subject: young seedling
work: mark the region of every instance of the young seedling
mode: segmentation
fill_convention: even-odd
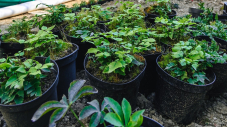
[[[60,101],[61,102],[55,101],[49,101],[41,105],[37,111],[34,114],[31,120],[34,122],[47,113],[53,110],[55,110],[52,114],[50,118],[49,127],[54,127],[56,126],[56,122],[60,120],[60,119],[64,117],[68,110],[70,110],[81,125],[83,127],[85,127],[85,125],[81,122],[76,114],[71,107],[73,103],[74,103],[79,99],[85,96],[93,94],[99,92],[94,87],[90,86],[83,86],[86,81],[84,80],[74,80],[74,81],[70,83],[70,86],[68,90],[68,100],[64,94],[62,98]]]

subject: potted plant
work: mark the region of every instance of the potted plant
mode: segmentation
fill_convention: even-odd
[[[215,83],[216,78],[215,74],[207,69],[207,67],[211,67],[213,65],[207,60],[207,55],[206,51],[202,48],[204,44],[199,41],[195,41],[191,39],[185,42],[181,41],[175,45],[172,49],[172,53],[167,54],[162,56],[161,55],[156,59],[157,65],[156,69],[159,76],[157,84],[158,88],[155,99],[156,101],[156,105],[161,112],[172,119],[178,123],[188,124],[192,122],[196,117],[198,113],[201,109],[201,106],[204,102],[205,96],[208,91],[212,88],[214,81]]]
[[[41,104],[47,101],[53,100],[57,100],[57,87],[59,76],[59,72],[57,64],[49,58],[40,57],[36,57],[35,60],[29,59],[20,59],[8,57],[7,59],[4,58],[0,59],[1,79],[0,96],[1,102],[0,106],[0,110],[3,115],[6,122],[8,126],[26,126],[39,127],[48,125],[48,119],[51,115],[49,114],[38,121],[34,123],[29,120]]]
[[[94,100],[90,102],[88,102],[89,106],[84,107],[80,113],[78,119],[78,117],[75,113],[71,107],[71,106],[77,99],[82,97],[82,88],[87,93],[91,94],[93,93],[97,93],[97,92],[94,87],[88,86],[82,87],[83,83],[84,85],[84,80],[77,80],[77,82],[74,81],[71,86],[71,89],[69,89],[69,98],[70,96],[72,97],[68,99],[64,96],[63,96],[61,101],[60,102],[54,101],[50,101],[45,103],[37,110],[32,119],[32,121],[36,121],[46,113],[50,111],[51,110],[43,110],[46,109],[52,109],[56,108],[50,119],[50,123],[49,125],[50,127],[56,125],[55,122],[57,122],[65,116],[66,112],[70,109],[73,114],[80,124],[84,127],[84,123],[83,123],[79,120],[81,120],[90,116],[91,116],[91,119],[89,125],[90,126],[94,127],[99,126],[103,126],[100,124],[104,124],[105,127],[108,122],[115,126],[121,126],[123,127],[128,126],[139,127],[140,125],[145,126],[164,127],[152,119],[151,119],[142,115],[144,111],[144,110],[137,111],[131,115],[132,111],[131,106],[129,102],[124,98],[122,101],[122,106],[116,101],[114,99],[107,97],[105,97],[102,104],[100,105],[98,101]],[[79,91],[78,93],[75,93],[72,89]],[[55,104],[56,106],[52,105]]]
[[[87,95],[89,95],[94,94],[98,92],[94,87],[88,85],[84,86],[83,86],[86,81],[87,80],[74,80],[74,81],[70,83],[70,86],[68,90],[68,100],[64,94],[60,102],[56,101],[50,101],[43,103],[30,119],[34,122],[39,121],[43,115],[55,109],[55,110],[51,116],[49,124],[49,127],[53,127],[57,125],[56,124],[55,122],[59,121],[60,119],[64,117],[68,110],[70,109],[70,110],[81,125],[83,127],[85,127],[85,125],[81,122],[76,114],[71,107],[73,103],[74,103],[79,99]]]
[[[87,75],[91,82],[91,85],[95,86],[100,92],[92,97],[101,101],[103,97],[108,96],[113,98],[119,102],[125,97],[132,105],[134,109],[136,104],[135,98],[137,97],[137,93],[139,88],[140,82],[143,77],[146,66],[146,62],[143,57],[132,52],[135,47],[124,48],[121,44],[125,43],[125,46],[130,45],[130,40],[125,39],[123,42],[123,37],[118,37],[118,32],[114,32],[116,33],[111,37],[111,40],[115,40],[115,42],[111,42],[104,37],[97,36],[95,35],[84,40],[96,45],[96,48],[90,48],[87,53],[88,53],[84,61],[84,66],[86,75]]]
[[[10,55],[15,55],[13,54],[19,51],[24,49],[24,45],[19,43],[18,42],[19,39],[25,39],[25,41],[28,37],[27,34],[29,34],[34,33],[30,30],[33,28],[33,24],[32,21],[28,21],[24,20],[28,17],[24,17],[20,20],[16,20],[18,21],[13,20],[13,23],[6,29],[8,33],[1,35],[0,36],[1,48],[5,49],[5,51],[4,52]]]
[[[124,2],[120,2],[121,5],[117,8],[117,10],[114,14],[114,15],[110,20],[109,22],[105,23],[108,29],[108,30],[112,30],[117,28],[120,27],[127,27],[134,28],[136,26],[146,28],[146,24],[144,20],[145,16],[145,14],[143,10],[142,11],[142,6],[139,4],[135,4],[134,2],[126,1]]]
[[[199,7],[199,9],[191,7],[189,7],[189,13],[193,16],[191,17],[196,18],[201,17],[201,13],[203,13],[205,9],[204,4],[204,2],[200,2],[202,3],[198,3]]]
[[[177,20],[169,20],[162,17],[161,18],[157,17],[155,20],[156,23],[153,29],[151,30],[156,30],[158,34],[157,35],[156,37],[158,41],[163,43],[164,44],[166,48],[171,47],[175,44],[179,42],[180,41],[186,41],[191,38],[190,31],[188,28],[188,26],[191,26],[195,24],[196,23],[192,23],[189,18],[185,18],[187,17]]]
[[[136,28],[131,28],[119,27],[119,28],[106,33],[100,33],[100,35],[104,36],[104,37],[113,41],[112,43],[116,43],[116,41],[121,46],[127,50],[130,50],[131,54],[138,54],[143,56],[146,60],[147,65],[146,67],[144,76],[140,83],[140,85],[139,92],[145,95],[147,95],[155,91],[155,86],[157,77],[156,68],[156,59],[159,55],[165,51],[164,47],[162,48],[160,43],[157,43],[153,36],[156,36],[156,31],[150,31],[150,29],[145,29],[140,27]],[[152,83],[150,82],[148,81],[152,81]],[[122,40],[119,39],[123,38],[122,39]]]
[[[48,28],[44,26],[39,31],[37,34],[29,34],[29,39],[25,41],[26,40],[20,40],[19,42],[24,44],[27,46],[24,50],[24,56],[27,58],[32,58],[36,56],[44,56],[44,57],[48,56],[58,64],[60,73],[59,76],[58,93],[58,97],[61,97],[64,93],[66,96],[68,91],[69,85],[69,83],[76,79],[76,60],[78,53],[79,47],[75,44],[69,43],[57,38],[57,35],[55,35],[51,32],[52,30],[55,26],[53,26]]]
[[[44,5],[48,7],[49,8],[51,8],[47,10],[48,14],[40,15],[36,15],[36,16],[35,20],[36,18],[35,24],[41,29],[42,26],[45,26],[50,27],[54,25],[56,26],[52,29],[53,34],[58,35],[58,37],[62,39],[62,37],[61,32],[66,24],[66,22],[64,20],[64,15],[65,13],[69,13],[73,10],[67,8],[65,5],[61,4],[57,5],[58,6],[43,4],[45,3],[40,3],[42,4],[38,4],[37,7],[40,5]],[[39,20],[40,18],[41,20],[41,21]]]
[[[81,12],[79,12],[75,17],[75,14],[73,13],[69,14],[65,14],[65,20],[67,20],[69,24],[65,27],[64,32],[65,35],[69,41],[76,44],[80,47],[79,54],[77,61],[77,70],[83,70],[83,61],[86,53],[89,48],[94,47],[94,45],[90,43],[84,42],[80,42],[86,37],[91,36],[95,33],[99,32],[103,32],[103,30],[98,27],[98,21],[104,21],[104,19],[108,19],[109,16],[110,18],[110,14],[105,12],[105,11],[100,8],[100,6],[96,5],[94,6],[92,6],[92,10],[91,10],[88,8],[82,8]],[[105,14],[102,15],[102,12]]]
[[[153,24],[156,22],[154,22],[156,17],[159,17],[170,18],[170,19],[176,16],[176,11],[175,11],[171,9],[171,5],[170,0],[148,0],[154,2],[154,4],[149,6],[150,7],[148,7],[143,10],[147,13],[148,17],[147,15],[146,20],[147,20],[151,23]]]

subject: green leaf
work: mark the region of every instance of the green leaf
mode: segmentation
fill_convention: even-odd
[[[94,107],[90,105],[85,107],[84,107],[80,113],[79,118],[79,120],[81,120],[85,118],[86,118],[92,114],[96,112],[98,112],[98,110]]]
[[[0,63],[2,63],[6,61],[6,59],[5,58],[1,58],[0,61]]]
[[[24,67],[25,66],[21,66],[16,70],[17,72],[26,73],[26,71]]]
[[[87,80],[75,80],[71,82],[70,85],[69,89],[68,90],[68,95],[69,103],[73,101],[73,98],[77,95],[78,91],[79,91],[86,81]]]
[[[15,97],[14,101],[16,104],[20,104],[23,103],[24,99],[24,97],[17,97],[19,96]]]
[[[67,108],[68,106],[57,101],[51,101],[47,102],[41,105],[39,108],[34,114],[31,120],[34,122],[36,121],[41,117],[47,113],[57,108]]]
[[[132,121],[133,121],[137,122],[140,116],[142,116],[142,114],[143,114],[145,110],[141,110],[139,111],[135,111],[137,112],[133,113],[131,117]]]
[[[53,112],[53,113],[50,118],[49,127],[55,127],[56,125],[56,123],[54,123],[60,120],[60,119],[64,117],[64,116],[67,112],[68,108],[59,108],[57,109]]]
[[[11,85],[11,84],[17,80],[17,76],[15,75],[12,76],[7,80],[5,88],[6,87],[7,87]]]
[[[198,66],[199,66],[198,63],[193,63],[192,66],[196,71]]]
[[[124,114],[125,124],[126,126],[128,124],[131,114],[131,106],[129,102],[124,98],[123,97],[122,104],[122,110]]]
[[[93,114],[90,121],[89,126],[90,127],[94,127],[98,126],[98,125],[100,122],[101,116],[101,112],[97,112]]]
[[[121,119],[118,117],[119,116],[114,113],[111,112],[107,114],[106,115],[104,118],[104,120],[115,126],[124,126],[123,121],[122,123]]]
[[[0,65],[0,69],[5,69],[11,67],[12,65],[8,63],[3,63],[1,64]]]
[[[91,48],[89,49],[88,49],[87,53],[95,53],[96,54],[99,50],[96,48]]]
[[[115,62],[111,62],[108,66],[109,68],[108,72],[103,72],[106,73],[110,73],[114,71],[118,68],[122,67],[122,65],[120,61],[113,61]]]
[[[124,117],[122,109],[119,103],[113,99],[109,97],[105,97],[104,100],[107,104],[108,102],[108,104],[114,111],[118,116],[120,120],[124,120]]]
[[[46,58],[45,63],[46,65],[46,63],[50,63],[50,56]]]
[[[143,116],[141,114],[139,118],[137,121],[136,125],[132,126],[135,127],[140,127],[142,125],[143,121]]]

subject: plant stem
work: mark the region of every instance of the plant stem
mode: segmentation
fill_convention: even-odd
[[[84,127],[86,126],[82,123],[84,122],[81,122],[76,114],[70,106],[70,109],[74,116],[78,121],[80,123],[82,127]]]
[[[105,120],[103,124],[104,124],[104,127],[106,127]]]

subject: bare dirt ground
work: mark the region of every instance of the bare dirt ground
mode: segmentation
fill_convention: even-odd
[[[154,108],[153,100],[155,96],[155,94],[154,93],[150,94],[147,98],[140,94],[137,98],[137,103],[138,109],[146,109],[144,115],[149,117],[155,120],[160,123],[166,127],[227,127],[227,94],[226,94],[221,97],[211,99],[206,101],[206,111],[202,113],[198,119],[190,124],[191,125],[184,126],[186,125],[180,125],[176,123],[170,119],[163,116]],[[172,4],[173,3],[179,4],[179,9],[176,9],[177,13],[178,16],[182,16],[188,14],[188,9],[189,7],[193,7],[198,8],[197,4],[201,1],[181,0],[171,0]],[[9,26],[13,19],[14,20],[19,19],[27,15],[28,19],[35,15],[36,14],[43,14],[46,12],[42,10],[36,10],[38,11],[33,11],[22,15],[16,16],[9,18],[0,20],[0,29],[2,29],[4,34],[6,32],[5,29]],[[73,116],[72,113],[68,112],[64,118],[57,124],[57,127],[78,127],[80,126],[76,120]],[[204,3],[205,1],[205,7],[213,8],[215,13],[222,14],[221,6],[222,7],[223,7],[222,0],[203,0]],[[75,103],[72,107],[78,115],[80,111],[81,111],[83,107],[87,105],[86,102],[91,101],[89,97],[88,97],[81,99]],[[80,79],[86,79],[87,81],[87,85],[91,84],[85,75],[83,70],[79,72],[77,72],[77,78]],[[136,1],[138,0],[129,0],[141,4],[145,7],[152,3],[149,2],[147,3],[142,0]],[[117,0],[109,2],[108,2],[102,5],[104,7],[115,6],[115,4],[114,4]],[[4,121],[3,115],[0,119],[0,126],[4,127],[8,127]],[[70,7],[75,3],[79,3],[81,1],[78,0],[70,2],[64,4]],[[86,119],[82,122],[87,123],[88,123],[90,119]]]

